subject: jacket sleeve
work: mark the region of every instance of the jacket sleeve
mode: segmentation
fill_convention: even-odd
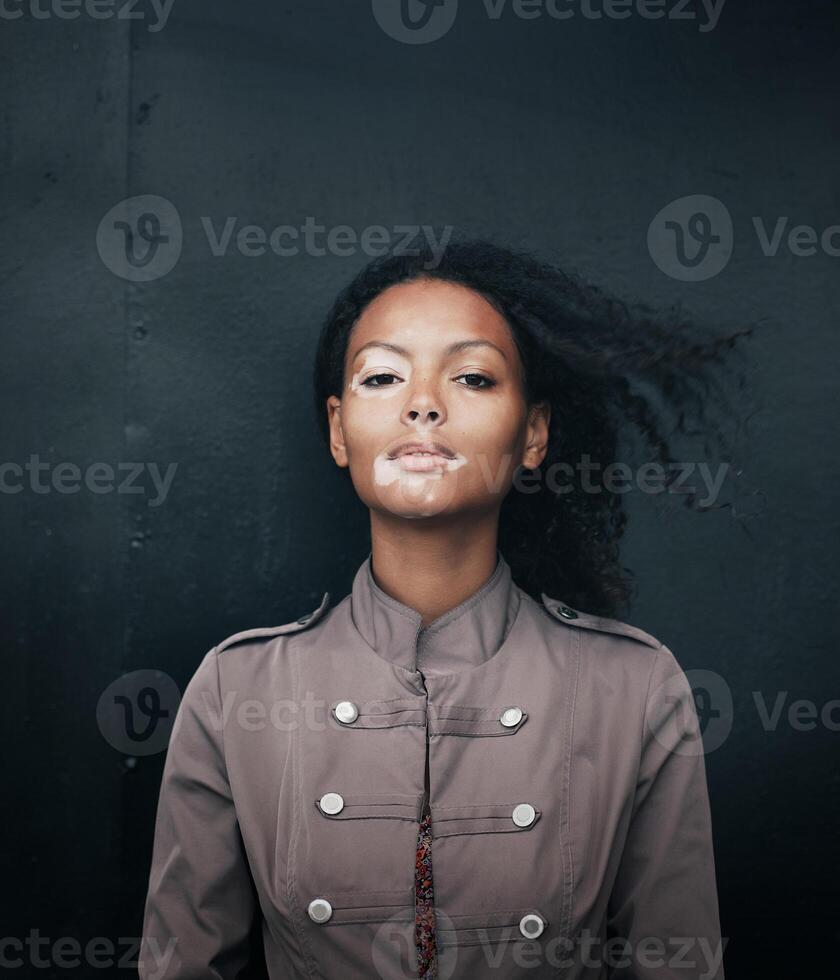
[[[637,980],[725,980],[722,963],[725,941],[721,940],[709,802],[700,725],[689,681],[670,650],[664,645],[658,649],[649,680],[644,717],[639,771],[628,832],[608,905],[607,938],[612,938],[607,959],[609,977]]]
[[[140,980],[231,980],[245,976],[250,964],[251,932],[259,908],[240,833],[227,774],[224,753],[218,655],[215,648],[207,653],[187,686],[177,712],[167,752],[157,810],[151,869],[145,907],[139,967]]]

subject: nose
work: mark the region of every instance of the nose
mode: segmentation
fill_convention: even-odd
[[[433,422],[437,422],[440,417],[440,413],[436,410],[432,409],[427,410],[419,409],[411,410],[407,413],[407,418],[411,421],[422,422],[426,421]]]
[[[439,424],[445,417],[445,410],[441,397],[434,384],[420,380],[410,386],[410,390],[403,409],[403,421],[414,424],[431,423]]]

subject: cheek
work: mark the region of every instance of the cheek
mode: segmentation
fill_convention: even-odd
[[[373,390],[357,385],[354,389],[352,381],[346,390],[342,405],[342,416],[345,439],[350,453],[359,457],[376,454],[376,447],[388,441],[388,432],[393,433],[395,422],[398,422],[400,407],[395,398],[397,391]]]
[[[468,455],[482,458],[488,461],[504,461],[504,457],[520,453],[523,442],[523,435],[518,416],[514,409],[500,411],[496,410],[486,415],[475,413],[470,416],[463,428],[462,436],[459,443]]]

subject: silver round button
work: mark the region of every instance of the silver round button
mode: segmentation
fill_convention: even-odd
[[[336,814],[341,812],[345,805],[343,797],[339,793],[331,792],[323,795],[320,799],[319,804],[322,811],[327,814]]]
[[[338,721],[344,724],[349,724],[353,722],[358,718],[359,712],[357,706],[351,701],[341,701],[334,707],[334,714]]]
[[[575,619],[579,617],[576,611],[564,604],[557,605],[557,609],[561,616],[568,619]]]
[[[531,804],[523,803],[516,806],[513,811],[512,816],[513,821],[517,826],[524,827],[530,826],[534,821],[536,817],[536,810]]]
[[[519,923],[519,929],[521,934],[526,938],[533,939],[539,937],[545,929],[545,921],[540,916],[530,913],[522,917]]]
[[[521,720],[523,716],[522,709],[517,706],[511,706],[504,710],[500,717],[501,724],[506,727],[515,727]]]
[[[317,923],[323,923],[327,921],[331,918],[333,910],[330,902],[322,898],[316,898],[309,903],[307,911],[310,918]]]

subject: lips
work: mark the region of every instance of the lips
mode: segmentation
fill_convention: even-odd
[[[389,458],[394,459],[409,455],[416,455],[421,458],[424,456],[433,456],[443,457],[447,459],[455,459],[455,453],[446,445],[438,441],[415,441],[404,442],[389,454]]]

